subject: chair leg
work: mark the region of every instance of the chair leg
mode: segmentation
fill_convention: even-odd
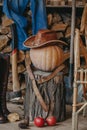
[[[83,113],[83,117],[86,117],[87,115],[87,105],[85,108],[84,106]],[[84,97],[83,100],[85,102],[87,102]]]
[[[73,98],[73,106],[72,119],[72,130],[78,130],[78,120],[76,112],[76,108],[77,98],[77,90],[78,92],[77,87],[77,85],[74,81],[74,85]]]
[[[78,116],[76,112],[73,112],[72,115],[72,130],[78,130]]]

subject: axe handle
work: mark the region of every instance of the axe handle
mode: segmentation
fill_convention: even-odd
[[[14,22],[13,24],[11,24],[12,40],[12,71],[13,85],[13,91],[20,91],[20,85],[18,76],[18,72],[17,61],[17,37],[16,26]]]

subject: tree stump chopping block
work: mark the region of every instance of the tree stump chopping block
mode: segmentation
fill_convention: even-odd
[[[34,72],[33,72],[35,77],[36,83],[40,93],[44,100],[48,108],[48,112],[45,112],[40,104],[40,103],[37,98],[32,88],[33,88],[32,86],[32,82],[30,78],[29,77],[28,73],[26,71],[25,77],[26,85],[26,89],[25,98],[24,107],[25,117],[29,115],[30,122],[31,121],[33,121],[35,117],[40,116],[44,117],[45,119],[48,116],[52,116],[52,115],[56,117],[57,121],[57,122],[64,121],[66,119],[66,115],[65,98],[65,91],[64,80],[64,76],[63,72],[61,72],[57,73],[55,77],[51,79],[50,80],[43,83],[38,83],[38,80],[41,80],[39,79],[45,76],[47,76],[51,73],[46,72],[36,71]]]

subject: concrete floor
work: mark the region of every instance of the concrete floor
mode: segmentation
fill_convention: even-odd
[[[49,127],[51,126],[47,126],[40,128],[39,128],[35,126],[34,126],[33,122],[30,122],[30,125],[28,129],[24,129],[26,130],[30,129],[33,130],[71,130],[72,128],[72,107],[71,106],[67,106],[67,119],[65,121],[57,123],[56,126],[53,126]],[[3,124],[0,124],[0,130],[24,130],[22,129],[20,129],[18,126],[18,125],[21,121],[22,122],[24,114],[23,105],[18,105],[10,103],[6,104],[8,105],[8,109],[12,112],[17,112],[20,116],[20,121],[14,122],[11,123],[11,122]],[[87,130],[87,116],[85,119],[81,114],[79,117],[79,129],[77,130]]]

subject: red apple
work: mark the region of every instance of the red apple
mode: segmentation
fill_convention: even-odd
[[[46,118],[46,121],[47,125],[52,126],[56,125],[56,117],[54,116],[50,116]]]
[[[45,122],[44,118],[40,117],[36,117],[35,119],[34,117],[34,124],[38,127],[43,127]]]

